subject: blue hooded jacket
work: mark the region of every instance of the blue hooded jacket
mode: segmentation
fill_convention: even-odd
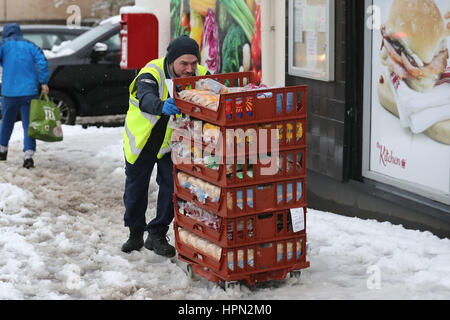
[[[2,75],[2,86],[1,95],[9,97],[30,96],[38,94],[38,88],[39,84],[47,84],[49,79],[49,70],[47,61],[41,49],[33,43],[23,38],[23,35],[19,25],[16,23],[5,24],[3,31],[3,39],[0,43],[0,64],[3,68]]]

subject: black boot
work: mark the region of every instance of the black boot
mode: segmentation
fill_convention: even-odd
[[[26,158],[28,159],[24,159],[23,167],[28,169],[36,167],[34,165],[34,162],[32,158]]]
[[[7,151],[3,152],[0,152],[0,161],[6,161],[7,159]]]
[[[130,227],[130,234],[129,238],[122,246],[121,250],[126,253],[130,253],[134,250],[139,250],[143,247],[144,243],[143,237],[144,233],[144,229],[138,228]]]
[[[144,245],[147,249],[152,250],[157,254],[163,256],[171,258],[175,256],[176,252],[174,247],[168,243],[168,239],[166,235],[168,230],[168,226],[166,227],[160,227],[156,233],[149,233]]]

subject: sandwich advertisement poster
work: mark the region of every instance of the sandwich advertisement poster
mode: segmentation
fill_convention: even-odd
[[[450,176],[450,61],[449,57],[450,41],[450,0],[373,0],[373,6],[379,8],[380,28],[373,28],[372,37],[371,121],[370,136],[370,171],[402,181],[402,183],[440,195],[449,196]]]

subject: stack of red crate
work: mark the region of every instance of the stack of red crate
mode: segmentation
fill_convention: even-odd
[[[191,143],[187,159],[180,156],[177,150],[173,150],[174,167],[175,243],[179,258],[191,265],[195,273],[216,282],[246,281],[250,284],[266,280],[284,279],[289,272],[309,267],[306,257],[306,86],[295,86],[221,94],[217,112],[197,104],[180,99],[176,90],[194,88],[197,81],[204,78],[211,78],[223,84],[234,87],[252,83],[253,77],[251,71],[198,77],[174,79],[174,97],[177,105],[184,114],[204,128],[205,124],[216,127],[215,144],[205,142],[201,135],[186,137],[182,132],[174,132],[174,136]],[[303,228],[294,232],[290,209],[303,208]],[[209,155],[215,159],[213,166],[195,161],[197,153],[203,159]]]

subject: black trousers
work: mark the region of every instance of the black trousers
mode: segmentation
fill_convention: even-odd
[[[164,229],[167,233],[168,227],[174,218],[173,194],[174,190],[173,173],[173,165],[170,152],[161,159],[157,159],[155,152],[151,152],[148,148],[144,148],[134,164],[130,164],[125,159],[126,167],[125,171],[126,175],[125,188],[123,199],[125,207],[124,222],[126,227],[134,227],[143,229],[151,233],[157,233]],[[148,205],[148,198],[150,178],[155,165],[157,166],[157,174],[156,181],[159,187],[156,213],[156,217],[147,224],[145,215]]]

